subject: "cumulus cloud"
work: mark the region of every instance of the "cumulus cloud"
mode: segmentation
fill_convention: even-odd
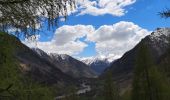
[[[86,34],[94,32],[95,28],[94,30],[93,26],[89,25],[85,26],[84,25],[80,25],[70,26],[66,25],[62,27],[60,27],[60,28],[56,30],[56,35],[54,37],[56,45],[63,45],[71,41],[73,41],[78,40],[78,39],[83,37],[87,35]]]
[[[104,57],[111,57],[116,59],[117,58],[121,56],[127,51],[131,49],[144,37],[150,33],[148,30],[144,29],[137,25],[132,22],[130,22],[122,21],[112,25],[104,25],[96,29],[91,25],[80,25],[70,26],[66,25],[61,27],[57,29],[54,36],[52,40],[47,42],[37,42],[37,47],[49,53],[58,53],[63,54],[76,55],[80,53],[88,46],[88,42],[92,42],[95,43],[95,47],[97,54],[97,56]],[[85,37],[85,41],[81,41],[80,39]],[[24,43],[31,47],[30,43]]]
[[[76,8],[71,7],[69,3],[67,3],[67,14],[68,16],[74,13],[78,15],[83,15],[87,14],[95,16],[103,15],[108,14],[114,16],[121,16],[125,15],[128,11],[127,12],[126,7],[131,5],[135,3],[137,1],[135,0],[75,0],[75,2]],[[65,21],[65,18],[62,17],[64,13],[60,12],[60,21]],[[42,11],[43,12],[42,8],[39,8],[37,11],[37,15],[41,15]],[[48,17],[47,12],[42,16]],[[1,17],[1,12],[0,15]]]
[[[124,8],[135,3],[137,1],[135,0],[76,0],[77,5],[78,5],[77,9],[79,9],[76,11],[79,11],[79,15],[89,14],[92,15],[96,16],[101,15],[110,14],[114,16],[122,16],[128,11]]]
[[[37,47],[43,50],[48,53],[52,53],[65,54],[74,55],[78,54],[83,51],[86,46],[87,48],[87,44],[79,40],[79,39],[84,37],[85,36],[90,32],[93,32],[94,30],[94,29],[91,25],[87,25],[87,26],[82,25],[68,26],[66,25],[57,29],[52,40],[47,42],[36,42],[38,43],[32,42],[34,43],[27,41],[22,42],[24,43],[30,47]]]
[[[79,53],[83,51],[83,49],[88,45],[82,42],[78,41],[74,42],[76,41],[71,41],[63,45],[58,45],[54,42],[41,42],[37,43],[37,47],[43,50],[48,53],[52,53],[65,54],[74,55]]]
[[[137,25],[133,24],[135,23],[122,21],[121,22],[111,25],[106,25],[102,26],[93,33],[87,35],[87,40],[90,41],[95,42],[96,44],[96,48],[97,52],[99,55],[108,56],[114,56],[116,58],[120,57],[124,53],[128,50],[132,49],[141,39],[150,33],[148,30],[142,28]]]

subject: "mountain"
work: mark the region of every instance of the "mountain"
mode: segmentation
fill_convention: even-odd
[[[170,65],[169,67],[170,63],[170,47],[166,52],[166,53],[161,56],[158,61],[159,66],[161,66],[160,69],[161,70],[166,73],[163,74],[167,75],[168,79],[169,78],[170,81]],[[170,46],[170,45],[169,44],[169,46]]]
[[[87,65],[80,61],[68,55],[64,54],[53,54],[55,53],[48,54],[41,50],[37,48],[33,48],[34,51],[43,59],[48,61],[56,67],[54,68],[58,68],[59,69],[64,73],[75,78],[94,78],[96,77],[96,73],[91,70],[92,69],[87,66]]]
[[[140,47],[142,43],[146,44],[151,52],[151,56],[152,56],[154,62],[157,63],[160,59],[167,51],[170,43],[168,42],[170,37],[170,28],[157,28],[156,30],[149,35],[147,36],[143,39],[131,50],[125,53],[122,57],[111,64],[109,68],[106,69],[104,73],[100,76],[100,78],[104,78],[105,77],[107,73],[111,71],[113,75],[114,80],[119,84],[120,88],[126,88],[130,87],[132,80],[134,67],[137,53],[138,48]]]
[[[13,51],[13,55],[11,55],[16,62],[15,63],[19,66],[21,66],[17,69],[20,69],[20,74],[21,72],[23,76],[29,77],[34,80],[41,83],[52,84],[56,84],[60,83],[67,84],[75,83],[76,81],[75,79],[65,74],[59,69],[54,66],[56,65],[54,65],[48,61],[43,59],[36,53],[31,49],[23,44],[21,42],[19,39],[12,35],[10,35],[6,33],[2,34],[1,34],[0,38],[0,42],[2,41],[6,41],[13,49],[8,48]],[[5,44],[0,44],[3,45],[7,45]]]
[[[82,63],[83,62],[89,66],[91,66],[89,67],[99,75],[108,67],[109,67],[109,66],[112,62],[113,61],[108,58],[94,57],[92,58],[88,58],[82,59]]]

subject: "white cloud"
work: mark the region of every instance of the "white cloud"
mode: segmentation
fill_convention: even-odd
[[[68,16],[75,13],[75,14],[79,15],[83,15],[87,14],[95,16],[103,15],[108,14],[114,16],[121,16],[125,15],[128,11],[127,12],[126,7],[131,5],[135,3],[137,1],[135,0],[75,0],[75,2],[76,8],[72,7],[68,2],[67,5],[67,14]],[[37,15],[41,16],[48,17],[47,12],[45,12],[45,15],[43,10],[44,9],[40,8],[38,9],[37,10]],[[65,21],[65,19],[63,17],[63,12],[61,12],[59,13],[60,17],[60,21]],[[44,15],[42,15],[43,12]],[[0,14],[1,16],[1,12]]]
[[[80,15],[88,14],[96,16],[101,15],[109,14],[115,16],[123,16],[126,12],[127,14],[127,10],[125,10],[125,6],[126,7],[135,3],[137,1],[135,0],[76,0],[76,4],[79,6],[77,8],[79,12],[79,16]]]
[[[63,45],[58,46],[60,45],[58,45],[54,42],[41,42],[37,43],[37,47],[43,50],[48,53],[53,53],[64,54],[75,55],[83,51],[83,49],[88,45],[82,42],[78,41],[74,42],[76,41],[71,41]]]
[[[82,25],[78,25],[72,26],[64,25],[66,26],[61,27],[56,30],[56,35],[54,37],[56,45],[63,45],[71,41],[76,41],[76,40],[85,36],[86,36],[86,34],[94,32],[95,28],[94,30],[93,26],[89,25],[86,26]]]
[[[90,41],[96,42],[96,48],[97,52],[99,55],[108,56],[114,56],[116,58],[122,56],[122,54],[131,49],[144,37],[150,33],[148,30],[144,29],[143,29],[137,25],[133,24],[135,23],[122,21],[121,22],[111,25],[106,25],[102,26],[98,29],[92,34],[88,34],[87,36],[87,40]]]
[[[60,18],[61,23],[62,22],[66,21],[66,19],[64,18]]]
[[[87,44],[79,40],[79,39],[84,37],[85,36],[90,32],[94,32],[94,28],[90,25],[84,26],[85,25],[81,25],[71,26],[66,25],[57,29],[54,36],[52,40],[48,42],[42,42],[32,43],[28,41],[24,41],[24,43],[30,47],[37,47],[45,51],[45,52],[52,53],[65,54],[74,55],[78,54],[83,51],[86,46],[87,48]]]
[[[87,41],[90,42],[94,42],[96,47],[95,47],[97,54],[97,56],[104,57],[108,57],[117,58],[121,56],[127,51],[131,49],[144,37],[150,33],[148,30],[144,29],[137,25],[131,22],[128,22],[122,21],[112,25],[104,25],[96,29],[91,25],[80,25],[70,26],[66,25],[61,27],[57,29],[54,36],[52,40],[48,42],[37,42],[37,47],[49,53],[58,53],[63,54],[76,55],[80,53],[84,50],[84,48],[88,46]],[[79,39],[81,38],[85,38],[85,41],[80,41]],[[26,44],[31,47],[34,46],[27,42]]]

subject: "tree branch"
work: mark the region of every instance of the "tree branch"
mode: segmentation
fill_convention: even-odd
[[[2,92],[7,91],[14,85],[12,84],[10,84],[6,89],[1,89],[0,87],[0,93],[4,93]]]
[[[166,18],[170,17],[170,9],[166,8],[167,9],[161,12],[159,12],[159,14],[162,18]]]
[[[0,5],[7,5],[12,4],[23,3],[28,1],[30,0],[18,0],[16,1],[7,1],[3,2],[5,1],[0,1]]]

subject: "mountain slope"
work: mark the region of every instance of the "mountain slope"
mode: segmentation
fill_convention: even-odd
[[[51,89],[48,85],[49,84],[41,84],[42,80],[41,82],[40,79],[37,80],[33,80],[34,78],[30,76],[33,76],[33,74],[29,74],[29,75],[22,71],[26,71],[25,69],[21,69],[24,67],[25,68],[29,68],[26,66],[22,66],[21,68],[20,63],[21,64],[16,57],[16,53],[18,52],[19,53],[21,49],[26,49],[22,43],[15,37],[6,33],[0,32],[0,81],[0,96],[1,100],[25,100],[28,96],[29,95],[29,99],[32,100],[39,100],[37,99],[44,100],[51,100],[55,97],[54,94],[53,96],[55,88]],[[53,84],[57,84],[59,81],[62,82],[59,78],[53,83]],[[50,84],[51,87],[53,85],[51,84]],[[42,78],[42,75],[41,77],[38,78]],[[44,76],[43,79],[45,79]],[[67,81],[67,82],[71,83],[68,81]],[[60,74],[59,72],[58,74]]]
[[[157,63],[160,57],[167,52],[169,42],[168,42],[170,35],[170,28],[159,28],[157,29],[150,34],[152,35],[147,36],[143,39],[142,39],[140,43],[136,45],[133,49],[127,52],[119,59],[113,63],[111,65],[108,69],[106,69],[104,73],[101,76],[101,78],[105,77],[106,73],[110,72],[110,70],[113,74],[113,77],[116,82],[120,84],[121,88],[123,88],[128,87],[131,83],[133,75],[133,71],[138,48],[141,46],[141,43],[145,43],[149,48],[149,49],[151,52],[152,57],[154,62]]]
[[[78,60],[77,60],[72,57],[68,55],[62,54],[61,55],[55,54],[50,54],[50,57],[53,59],[52,62],[59,65],[59,67],[58,68],[63,71],[63,72],[76,78],[94,78],[96,77],[96,73],[92,71],[89,67],[90,66],[88,66],[82,62]]]
[[[8,41],[14,49],[13,50],[14,54],[14,58],[16,61],[20,66],[20,70],[23,74],[23,75],[31,77],[32,79],[37,81],[41,83],[52,84],[64,83],[65,84],[74,83],[75,81],[75,79],[65,74],[48,61],[47,61],[43,59],[29,48],[20,42],[20,40],[14,36],[6,34],[0,36],[0,40],[4,41]]]
[[[160,69],[161,71],[166,72],[163,74],[167,75],[167,76],[169,79],[170,81],[170,46],[169,44],[169,48],[166,53],[161,56],[158,61],[159,66],[161,66]]]
[[[65,54],[49,54],[49,55],[47,54],[43,51],[37,48],[35,50],[35,48],[33,49],[41,58],[46,60],[53,64],[55,67],[59,69],[64,73],[75,78],[94,78],[96,77],[96,73],[91,70],[87,65],[82,62],[77,60],[70,56]]]
[[[86,65],[91,66],[89,67],[99,75],[108,67],[109,67],[109,66],[112,62],[108,60],[110,59],[104,58],[100,58],[94,57],[96,58],[88,58],[90,59],[86,58],[88,59],[83,59],[82,62],[84,62]]]

